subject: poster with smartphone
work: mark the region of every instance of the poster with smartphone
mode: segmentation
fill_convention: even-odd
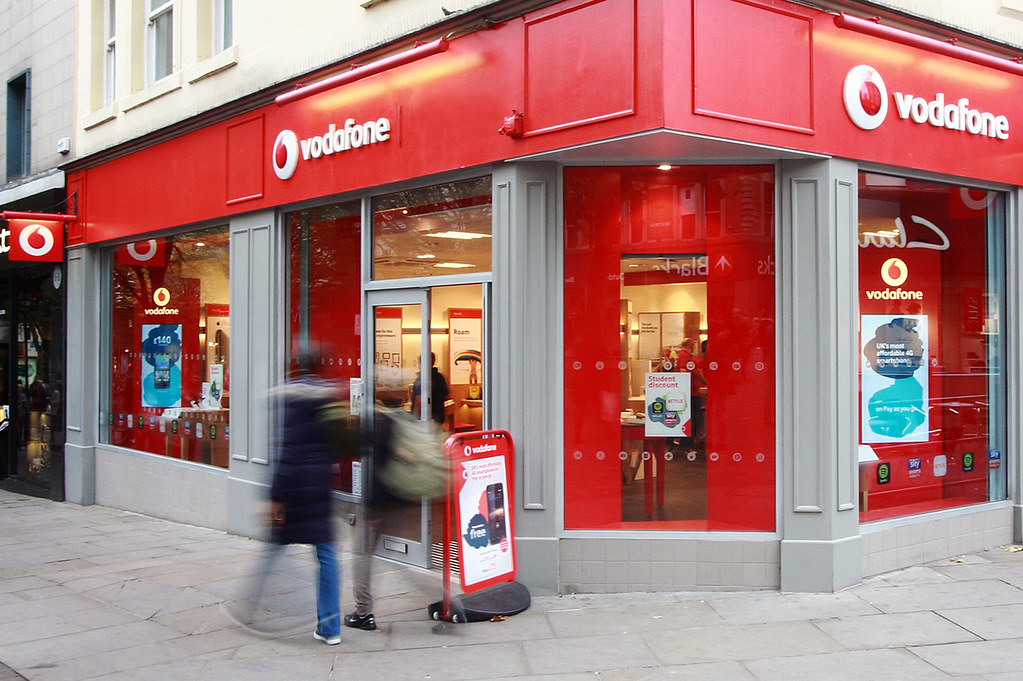
[[[511,492],[508,475],[511,468],[511,447],[509,438],[498,435],[457,441],[453,448],[457,513],[457,524],[460,536],[461,582],[463,590],[467,593],[499,583],[513,580],[516,568],[512,519]]]
[[[182,324],[143,324],[141,328],[142,352],[141,374],[142,394],[141,407],[146,408],[168,408],[181,406],[182,382],[180,365],[182,339]]]

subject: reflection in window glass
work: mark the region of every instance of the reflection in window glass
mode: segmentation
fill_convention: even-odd
[[[355,201],[292,213],[288,215],[289,258],[290,268],[289,347],[293,351],[314,346],[324,357],[323,376],[337,382],[342,396],[352,396],[354,386],[355,406],[348,405],[345,415],[355,427],[359,417],[358,391],[361,372],[361,316],[361,213],[360,202]],[[343,492],[353,492],[353,476],[358,477],[358,457],[351,457],[342,461],[336,486]]]
[[[574,168],[565,170],[565,526],[578,529],[773,530],[775,513],[774,264],[773,171],[761,167],[654,169],[639,168]]]
[[[216,228],[168,237],[151,239],[116,247],[111,270],[110,385],[108,422],[105,436],[108,443],[221,467],[228,467],[230,379],[229,238],[227,228]]]
[[[1006,498],[1005,443],[1005,398],[1003,321],[1004,279],[1003,261],[1005,222],[1003,197],[998,193],[861,172],[859,179],[860,433],[860,520],[868,521]]]
[[[383,196],[374,200],[373,265],[373,279],[387,279],[439,276],[461,273],[478,273],[491,271],[492,233],[491,182],[489,176],[466,181],[432,186]]]

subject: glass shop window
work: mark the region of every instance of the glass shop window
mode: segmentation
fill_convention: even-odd
[[[377,280],[491,272],[492,240],[491,178],[488,176],[460,182],[448,183],[385,195],[374,199],[373,252],[373,278]]]
[[[565,527],[572,529],[629,529],[773,531],[775,524],[775,350],[774,194],[773,169],[764,167],[675,168],[664,170],[637,168],[570,168],[565,170],[565,416]]]
[[[337,383],[340,398],[344,400],[343,410],[352,427],[358,427],[362,395],[361,376],[361,202],[352,201],[291,213],[287,216],[289,247],[289,347],[292,351],[315,347],[323,360],[321,375]],[[356,455],[342,461],[336,487],[346,493],[358,492],[360,463]]]
[[[1006,498],[1006,400],[1004,319],[1005,271],[1005,203],[1001,193],[869,173],[859,173],[859,377],[859,480],[861,521],[870,521]]]
[[[230,381],[229,235],[226,226],[121,245],[115,248],[111,270],[110,371],[106,442],[148,452],[227,468],[228,464]]]

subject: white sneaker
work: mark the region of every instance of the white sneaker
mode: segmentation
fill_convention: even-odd
[[[313,635],[315,639],[323,642],[327,645],[336,645],[340,644],[341,640],[340,634],[332,636],[325,636],[320,634],[314,630]]]

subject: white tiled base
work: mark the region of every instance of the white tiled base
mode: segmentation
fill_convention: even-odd
[[[1004,507],[987,510],[978,510],[946,518],[934,518],[892,526],[881,523],[862,526],[863,548],[863,573],[865,577],[981,550],[1012,543],[1013,539],[1013,520],[1011,507]]]
[[[174,521],[219,530],[227,530],[227,516],[226,509],[228,470],[141,453],[95,447],[95,503],[101,505]]]
[[[612,593],[701,590],[748,590],[780,588],[780,543],[774,538],[761,540],[728,539],[716,540],[665,538],[650,539],[565,538],[559,541],[559,588],[562,593]],[[1013,537],[1012,508],[1005,507],[992,509],[973,509],[951,517],[922,516],[903,519],[893,526],[880,523],[862,526],[864,577],[1012,543]]]
[[[562,593],[609,593],[700,590],[725,590],[776,589],[780,587],[779,559],[779,543],[773,538],[768,540],[628,539],[581,538],[560,540],[560,588]]]

